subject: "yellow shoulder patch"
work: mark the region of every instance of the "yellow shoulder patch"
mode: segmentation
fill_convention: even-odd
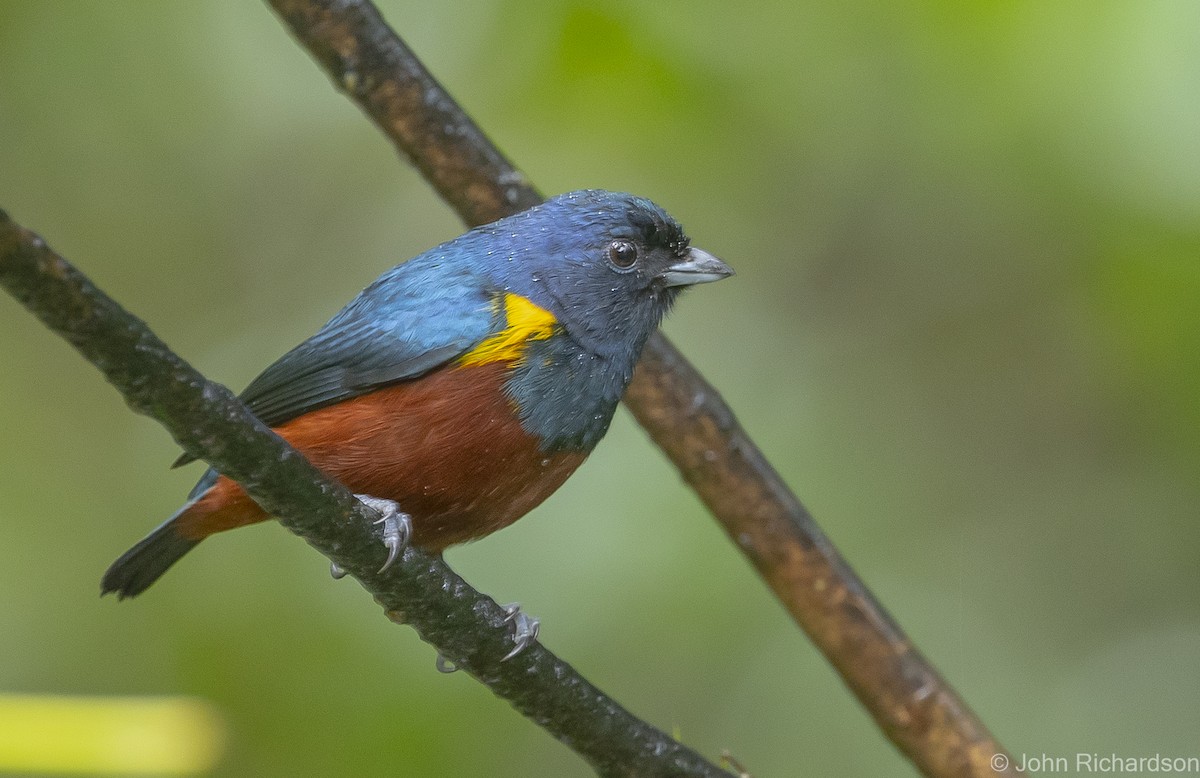
[[[462,366],[485,364],[498,361],[516,362],[523,358],[526,345],[530,341],[547,339],[553,334],[557,321],[553,314],[524,297],[513,293],[505,293],[496,305],[504,305],[506,327],[501,331],[487,338],[472,350],[459,359]]]

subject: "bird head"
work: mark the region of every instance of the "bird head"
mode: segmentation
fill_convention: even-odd
[[[599,190],[583,190],[560,195],[526,211],[480,229],[490,237],[492,267],[506,290],[523,295],[553,314],[569,336],[587,351],[602,358],[637,353],[684,287],[723,279],[734,273],[725,263],[705,251],[692,247],[679,224],[661,208],[645,198]]]

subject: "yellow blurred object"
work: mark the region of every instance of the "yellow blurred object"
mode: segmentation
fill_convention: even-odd
[[[214,766],[224,749],[225,727],[220,715],[209,703],[193,698],[78,697],[43,695],[0,695],[0,773],[53,773],[186,775],[206,772]]]

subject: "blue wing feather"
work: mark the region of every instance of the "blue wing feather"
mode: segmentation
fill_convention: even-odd
[[[311,411],[366,393],[389,384],[419,377],[471,350],[502,324],[495,302],[497,289],[460,263],[450,262],[440,253],[428,253],[391,269],[376,280],[311,337],[280,358],[249,384],[239,397],[267,426],[276,426]],[[174,464],[178,466],[192,460],[186,454]]]

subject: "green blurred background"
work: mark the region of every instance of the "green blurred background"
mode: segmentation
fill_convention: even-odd
[[[951,3],[502,2],[450,3],[383,2],[384,14],[494,139],[547,194],[586,186],[635,191],[659,201],[684,223],[696,243],[736,266],[736,279],[687,294],[665,330],[722,391],[747,428],[889,610],[1014,754],[1200,755],[1200,144],[1200,5],[1186,0]],[[236,389],[320,324],[381,270],[462,231],[453,215],[290,39],[267,8],[253,3],[6,2],[0,5],[0,206],[46,239],[207,375]],[[468,677],[438,675],[432,649],[389,623],[355,583],[330,581],[323,558],[269,523],[208,542],[142,598],[122,604],[96,597],[106,564],[176,507],[201,469],[167,470],[178,450],[157,424],[132,414],[92,368],[5,295],[0,299],[0,692],[193,695],[212,702],[229,733],[216,776],[335,774],[587,776],[585,764]],[[448,561],[478,588],[544,618],[543,641],[635,712],[713,757],[726,747],[757,775],[913,775],[624,411],[588,465],[543,507],[500,535],[448,553]]]

